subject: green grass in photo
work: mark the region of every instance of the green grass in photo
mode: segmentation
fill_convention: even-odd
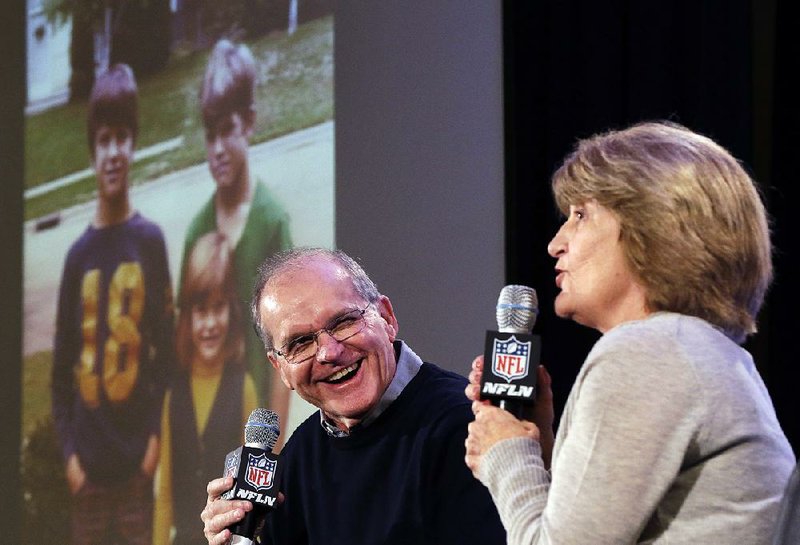
[[[22,379],[23,396],[22,417],[22,435],[24,444],[36,426],[51,418],[51,393],[50,389],[52,365],[52,351],[41,351],[23,358]]]
[[[334,78],[333,53],[333,16],[327,16],[302,24],[290,37],[284,32],[276,32],[248,43],[256,59],[258,74],[256,94],[256,124],[252,145],[330,120],[334,116],[333,93]],[[130,174],[132,185],[144,183],[164,175],[205,161],[204,139],[198,100],[201,79],[207,62],[209,50],[186,53],[176,52],[163,71],[139,80],[140,110],[140,131],[137,143],[138,150],[179,137],[183,139],[180,146],[155,157],[135,162]],[[86,133],[86,102],[80,102],[51,109],[26,118],[25,137],[25,188],[30,189],[90,167],[90,157]],[[25,220],[39,218],[94,199],[94,175],[88,175],[68,185],[25,200]]]

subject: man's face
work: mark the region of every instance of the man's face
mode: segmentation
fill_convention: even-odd
[[[237,112],[218,119],[210,126],[205,129],[207,159],[210,171],[219,191],[223,193],[227,191],[237,191],[246,180],[249,140],[252,135],[252,120],[245,120]]]
[[[338,342],[324,332],[317,336],[318,350],[315,356],[299,364],[292,364],[272,351],[268,355],[270,362],[279,372],[284,383],[307,401],[321,409],[330,418],[339,424],[348,428],[358,423],[379,400],[394,376],[396,365],[393,345],[397,332],[397,323],[389,299],[382,296],[375,305],[369,305],[364,315],[364,328],[351,338]],[[367,306],[367,302],[355,292],[349,274],[337,264],[326,258],[310,258],[301,268],[287,270],[271,280],[265,289],[259,306],[263,327],[271,334],[275,348],[279,350],[292,340],[330,326],[345,313]]]
[[[133,134],[128,127],[118,126],[100,125],[95,133],[93,167],[96,175],[99,198],[106,201],[115,201],[127,197],[129,168],[133,160],[134,144]]]

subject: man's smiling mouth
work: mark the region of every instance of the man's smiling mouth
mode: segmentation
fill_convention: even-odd
[[[363,361],[364,360],[360,360],[347,367],[341,369],[335,373],[323,380],[323,382],[334,384],[342,382],[352,377],[360,368]]]

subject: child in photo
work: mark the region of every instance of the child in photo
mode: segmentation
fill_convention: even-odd
[[[245,369],[243,336],[245,320],[237,295],[231,250],[226,237],[218,232],[210,232],[199,238],[188,257],[181,287],[176,335],[176,348],[180,369],[172,386],[165,396],[162,418],[162,440],[155,513],[155,545],[201,545],[206,543],[197,513],[197,505],[203,505],[206,495],[206,482],[222,474],[225,455],[243,442],[243,428],[251,411],[258,406],[254,382]]]
[[[252,173],[249,158],[250,141],[254,133],[256,117],[255,103],[256,65],[249,47],[223,39],[218,42],[211,52],[201,88],[200,105],[205,134],[206,152],[209,169],[215,184],[215,191],[209,200],[194,216],[186,233],[181,273],[185,274],[187,256],[196,240],[205,233],[216,231],[226,235],[232,249],[235,280],[239,301],[249,302],[258,266],[267,257],[292,246],[288,216],[260,178],[270,173]],[[270,366],[265,364],[264,347],[250,325],[243,324],[245,339],[245,363],[255,382],[259,402],[279,415],[281,422],[287,422],[289,393]]]
[[[159,454],[159,419],[165,383],[174,359],[172,352],[173,323],[172,292],[164,236],[160,228],[132,208],[129,192],[129,177],[138,131],[138,88],[131,68],[119,63],[97,78],[89,99],[87,131],[90,159],[97,181],[97,201],[93,221],[70,248],[66,256],[59,291],[51,377],[52,413],[64,463],[67,482],[71,495],[71,542],[75,545],[93,545],[103,543],[150,544],[152,537],[152,480]]]

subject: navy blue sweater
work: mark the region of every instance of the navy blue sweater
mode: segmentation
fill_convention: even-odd
[[[120,483],[138,473],[151,435],[158,435],[165,380],[175,363],[172,349],[173,321],[171,285],[164,237],[158,226],[136,213],[123,223],[101,228],[89,227],[68,251],[60,284],[52,367],[52,411],[65,462],[75,453],[91,482]]]
[[[286,464],[282,487],[286,500],[270,517],[265,527],[261,542],[279,544],[346,545],[505,544],[505,533],[487,489],[472,476],[464,461],[467,424],[474,418],[464,393],[465,379],[426,362],[397,399],[374,422],[344,438],[331,438],[320,426],[318,412],[311,416],[295,431],[282,452]]]

